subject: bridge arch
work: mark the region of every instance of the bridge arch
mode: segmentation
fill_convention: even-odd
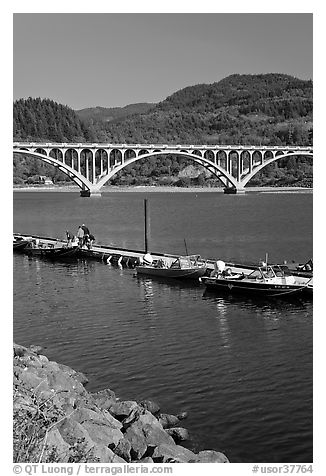
[[[28,150],[22,149],[14,149],[13,152],[15,154],[34,157],[39,159],[46,163],[47,163],[56,167],[65,174],[71,179],[83,190],[90,190],[90,184],[84,176],[79,172],[78,172],[66,164],[57,159],[56,159],[49,155],[45,155],[40,153]]]
[[[244,177],[242,178],[241,183],[242,187],[245,187],[248,182],[260,171],[268,165],[278,160],[283,158],[287,158],[295,156],[307,156],[312,158],[313,154],[309,152],[303,151],[289,151],[287,152],[282,151],[278,152],[271,158],[266,160],[265,162],[263,159],[261,164],[256,166],[253,170]]]
[[[203,166],[208,170],[216,175],[217,178],[220,179],[223,184],[229,183],[235,188],[237,184],[235,178],[228,173],[228,172],[218,165],[211,162],[211,160],[205,158],[200,155],[192,153],[181,151],[174,151],[170,153],[173,155],[183,156],[189,158]],[[140,154],[119,165],[112,170],[105,176],[101,178],[97,183],[98,189],[102,188],[110,179],[124,168],[129,165],[139,160],[164,154],[167,153],[163,151],[158,152],[153,152]],[[225,180],[222,180],[224,176]]]

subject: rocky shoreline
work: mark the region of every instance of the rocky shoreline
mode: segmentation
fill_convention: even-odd
[[[57,462],[130,463],[229,463],[228,458],[224,454],[214,450],[208,450],[195,453],[179,444],[189,439],[189,432],[179,424],[186,416],[186,412],[176,415],[164,414],[155,402],[148,400],[137,402],[133,400],[121,401],[112,390],[107,389],[94,393],[88,392],[85,387],[88,381],[86,376],[65,365],[49,360],[42,352],[42,348],[38,346],[25,347],[13,344],[13,362],[14,462],[25,463]]]

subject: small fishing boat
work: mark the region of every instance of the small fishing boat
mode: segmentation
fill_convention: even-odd
[[[49,259],[67,259],[74,258],[78,257],[80,249],[78,246],[74,247],[70,247],[64,246],[65,247],[58,248],[44,249],[43,252],[42,256],[43,256]]]
[[[247,293],[268,296],[287,296],[297,293],[310,292],[309,285],[309,281],[303,281],[302,278],[298,279],[294,276],[285,274],[281,266],[277,265],[265,265],[257,268],[247,275],[243,273],[233,273],[228,269],[214,276],[206,277],[201,277],[201,282],[205,284],[208,290],[220,290],[233,293]]]
[[[44,243],[38,239],[34,239],[28,243],[24,250],[24,252],[30,256],[37,256],[44,257],[50,259],[62,259],[75,258],[78,256],[80,249],[78,246],[70,246],[66,243],[61,243],[55,244]]]
[[[14,235],[13,240],[13,251],[19,252],[23,252],[30,242],[31,240],[31,238],[24,238],[18,235]]]
[[[184,256],[173,259],[164,258],[151,262],[153,263],[148,262],[142,265],[136,266],[137,275],[144,275],[167,278],[182,279],[198,279],[206,273],[207,268],[206,263],[200,260],[200,256],[196,255],[189,256]]]

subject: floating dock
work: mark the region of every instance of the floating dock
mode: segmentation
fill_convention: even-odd
[[[78,249],[78,253],[74,255],[74,259],[96,260],[115,266],[119,266],[123,268],[134,268],[141,263],[146,251],[122,248],[111,245],[104,245],[94,243],[90,249],[85,246]],[[37,235],[14,233],[14,238],[36,241],[40,244],[40,248],[56,248],[68,246],[68,241],[57,238],[45,237]],[[257,268],[258,264],[242,264],[225,261],[226,267],[230,268],[232,272],[247,275]],[[162,259],[170,264],[182,255],[154,252],[151,251],[151,255],[154,261]],[[285,273],[300,276],[306,279],[312,278],[313,272],[301,272],[292,267],[285,265],[281,265]],[[207,258],[199,257],[198,261],[206,264],[207,268],[206,275],[209,275],[214,270],[214,266],[218,258]],[[23,248],[21,252],[26,252]],[[20,251],[18,248],[16,251]]]
[[[119,247],[99,244],[94,243],[90,249],[86,247],[79,248],[78,253],[78,257],[81,259],[87,259],[101,261],[114,265],[121,266],[127,268],[133,268],[140,263],[146,252],[143,250],[128,249]],[[44,247],[52,247],[67,246],[67,241],[57,238],[28,234],[14,233],[14,237],[18,237],[22,239],[38,240],[42,245]],[[171,262],[180,257],[182,255],[154,252],[150,251],[154,261],[155,261],[163,258]],[[226,266],[234,268],[239,272],[243,271],[245,273],[255,268],[255,265],[243,265],[226,262]],[[214,268],[215,259],[209,258],[210,259],[200,258],[199,261],[205,262],[207,266],[207,272],[210,273]]]

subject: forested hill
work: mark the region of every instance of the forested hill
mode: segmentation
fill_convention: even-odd
[[[136,103],[138,104],[133,104],[122,107],[108,108],[97,106],[97,107],[81,109],[76,111],[77,114],[80,119],[85,120],[94,119],[92,120],[99,121],[108,122],[116,120],[122,120],[128,117],[136,114],[145,113],[149,111],[154,105],[150,103]]]
[[[78,141],[121,143],[162,143],[193,144],[292,145],[312,145],[313,81],[302,80],[283,74],[270,73],[258,75],[232,75],[216,83],[191,86],[176,92],[158,104],[129,105],[124,108],[90,108],[77,113],[68,107],[57,103],[49,99],[20,99],[14,103],[14,140],[53,141],[63,142]],[[145,167],[149,176],[160,167],[160,160],[156,159],[155,167]],[[185,163],[180,159],[180,169],[185,168]],[[129,168],[121,173],[122,177],[129,173]],[[136,162],[137,177],[141,174]],[[166,169],[163,158],[161,166]],[[308,174],[313,175],[311,166]],[[107,114],[110,110],[109,122]],[[261,175],[266,175],[267,169]],[[177,165],[173,171],[177,172]]]
[[[14,139],[53,140],[60,141],[79,140],[139,143],[143,142],[158,143],[164,142],[175,143],[214,143],[269,144],[276,145],[286,144],[307,145],[312,143],[312,124],[313,92],[312,81],[306,81],[281,74],[265,74],[263,75],[232,75],[216,83],[191,86],[176,92],[157,105],[153,105],[141,113],[133,112],[131,116],[115,114],[114,121],[98,120],[98,108],[87,110],[86,119],[82,119],[73,110],[48,99],[22,99],[14,103]],[[127,106],[129,112],[140,110]]]
[[[265,75],[232,75],[219,82],[208,85],[203,84],[185,88],[173,94],[146,114],[142,114],[110,125],[107,129],[110,139],[116,139],[121,142],[128,141],[160,143],[164,142],[208,144],[237,144],[310,144],[312,139],[312,82],[297,79],[286,75],[275,74]]]

